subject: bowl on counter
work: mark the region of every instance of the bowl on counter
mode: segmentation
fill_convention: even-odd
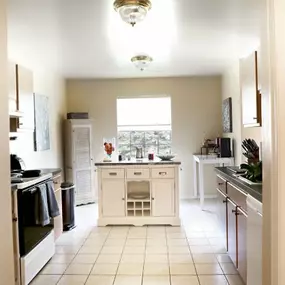
[[[167,154],[165,155],[157,155],[158,159],[159,158],[163,161],[170,161],[176,156],[172,154]]]

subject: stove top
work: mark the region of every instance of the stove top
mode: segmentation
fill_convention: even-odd
[[[37,177],[24,178],[20,177],[12,177],[11,175],[11,184],[16,185],[18,189],[23,189],[32,186],[41,182],[45,180],[51,179],[52,175],[51,173],[47,174],[41,175]]]

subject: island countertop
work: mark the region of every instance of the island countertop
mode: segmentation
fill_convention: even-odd
[[[147,160],[136,161],[138,160],[133,160],[127,161],[129,160],[110,162],[97,162],[96,161],[95,166],[119,166],[138,165],[180,165],[181,163],[180,161],[174,160],[168,161],[164,161],[158,160],[150,161],[146,159]]]

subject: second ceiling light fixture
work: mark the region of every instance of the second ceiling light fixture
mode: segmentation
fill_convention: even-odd
[[[123,21],[127,23],[132,25],[133,27],[139,22],[143,21],[145,18],[149,10],[151,9],[152,5],[150,1],[151,0],[115,0],[114,4],[114,8],[120,15]],[[132,64],[133,62],[135,66],[142,71],[146,69],[153,60],[152,58],[146,55],[138,55],[131,58]]]

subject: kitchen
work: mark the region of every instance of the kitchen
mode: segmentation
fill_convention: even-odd
[[[52,55],[47,52],[47,58],[37,57],[37,40],[31,38],[29,52],[33,57],[27,55],[26,41],[21,38],[16,25],[10,28],[11,35],[10,40],[10,58],[24,66],[28,67],[33,70],[35,79],[34,87],[37,92],[51,96],[51,129],[52,147],[51,151],[36,153],[27,148],[27,152],[22,156],[30,169],[37,168],[62,167],[61,134],[60,122],[64,119],[65,115],[68,111],[77,111],[88,110],[93,117],[100,116],[102,121],[107,121],[111,114],[110,130],[103,124],[99,124],[98,134],[112,136],[116,131],[116,125],[112,116],[115,112],[115,101],[107,96],[106,101],[95,100],[89,95],[93,85],[98,84],[96,94],[112,94],[116,88],[125,88],[121,85],[134,85],[133,90],[122,90],[123,95],[128,93],[132,96],[139,94],[174,94],[177,90],[176,86],[182,86],[179,96],[173,96],[173,142],[180,150],[179,156],[189,157],[189,162],[183,162],[183,173],[189,173],[189,175],[181,174],[182,185],[191,185],[191,155],[199,150],[205,132],[207,136],[216,137],[221,132],[220,127],[211,125],[216,123],[211,118],[220,115],[221,102],[219,98],[220,89],[227,88],[232,92],[239,92],[235,80],[236,69],[229,70],[229,74],[234,76],[220,88],[219,78],[191,78],[188,83],[188,79],[173,79],[169,81],[165,79],[155,82],[156,79],[132,80],[125,82],[117,80],[109,83],[103,80],[102,85],[98,82],[86,82],[86,87],[81,80],[76,81],[68,80],[66,88],[71,99],[65,106],[65,81],[50,71],[55,71],[52,62],[58,62],[58,55],[48,58]],[[20,7],[19,3],[11,1],[11,5],[15,9],[11,16],[19,19],[29,12],[27,8]],[[53,21],[53,26],[46,27],[45,33],[49,39],[55,39],[55,35],[51,33],[50,29],[60,30]],[[243,137],[251,137],[260,143],[260,128],[252,129],[252,135],[246,135]],[[81,95],[90,99],[79,102],[75,97],[85,93],[84,88],[87,95]],[[99,154],[102,140],[98,139],[94,150]],[[191,140],[191,147],[187,141],[194,129],[195,140]],[[182,198],[191,198],[191,192],[184,191]],[[194,95],[195,101],[184,95],[191,91]],[[110,110],[106,113],[102,107],[110,103]],[[240,105],[233,103],[233,112],[237,112]],[[208,118],[199,114],[202,109],[204,114],[209,114]],[[33,25],[34,32],[38,34],[37,25]],[[212,95],[213,92],[217,94],[212,97],[206,97],[206,93]],[[242,133],[251,132],[246,129],[241,128]],[[37,5],[33,5],[33,10],[40,9]],[[168,90],[159,86],[164,85],[169,86]],[[180,142],[184,142],[184,146],[179,147]],[[232,96],[237,102],[240,98]],[[142,90],[138,92],[138,86],[141,86]],[[30,17],[31,22],[37,20]],[[54,7],[49,7],[52,13]],[[179,128],[183,128],[183,135]],[[90,104],[93,99],[96,103]],[[96,109],[90,108],[92,104]],[[46,70],[42,69],[43,63]],[[225,98],[230,97],[226,93]],[[29,148],[32,144],[26,144]],[[235,85],[229,87],[230,83]],[[47,48],[50,43],[46,43]]]

